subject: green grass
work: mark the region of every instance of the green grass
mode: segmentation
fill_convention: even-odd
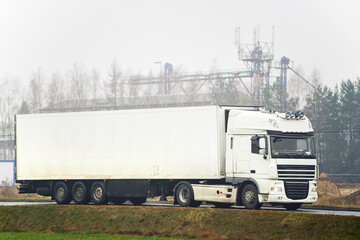
[[[14,206],[0,207],[0,232],[22,232],[88,234],[126,235],[139,236],[152,236],[186,238],[241,239],[359,239],[360,233],[360,217],[324,215],[314,215],[303,213],[261,210],[255,211],[206,208],[182,208],[148,207],[117,206],[113,205],[103,206],[86,205],[82,206],[72,205],[54,205],[50,206]]]
[[[56,240],[61,240],[65,239],[70,240],[80,240],[84,239],[89,240],[100,240],[104,239],[115,240],[158,240],[156,239],[163,240],[178,240],[178,238],[173,238],[151,237],[128,236],[115,235],[111,235],[89,234],[65,234],[43,233],[20,232],[19,232],[5,232],[0,234],[0,240]]]

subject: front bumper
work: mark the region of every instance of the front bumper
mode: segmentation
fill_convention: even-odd
[[[282,181],[269,181],[269,193],[267,194],[259,194],[258,196],[260,204],[261,203],[309,203],[314,203],[318,200],[318,195],[316,191],[316,181],[309,181],[309,185],[307,197],[303,199],[294,199],[296,200],[287,197],[285,190],[284,182]]]

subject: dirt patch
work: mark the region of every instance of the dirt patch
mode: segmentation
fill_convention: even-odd
[[[360,206],[360,179],[356,178],[329,177],[326,173],[322,173],[319,178],[317,182],[317,190],[319,198],[315,205],[343,206],[353,206],[357,207]]]
[[[357,191],[353,193],[346,197],[345,202],[346,205],[356,205],[360,206],[360,191]]]
[[[0,188],[0,199],[12,198],[16,198],[18,194],[17,189],[15,188],[4,187]]]
[[[34,193],[28,194],[19,194],[17,188],[15,187],[13,188],[0,188],[0,201],[47,201],[51,199],[50,197],[45,197]]]

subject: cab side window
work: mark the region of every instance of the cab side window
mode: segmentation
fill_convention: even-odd
[[[259,138],[257,137],[252,137],[251,140],[251,152],[255,154],[259,154],[260,147],[259,146]]]

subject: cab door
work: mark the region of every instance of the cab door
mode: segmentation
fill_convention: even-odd
[[[234,175],[236,175],[240,177],[250,177],[250,147],[251,149],[250,141],[250,137],[252,136],[246,135],[234,135],[233,138],[233,155],[234,171]]]
[[[269,173],[269,166],[268,147],[268,143],[267,145],[268,138],[265,136],[261,136],[255,135],[250,138],[251,149],[250,158],[250,169],[251,177],[264,178],[266,178]]]

